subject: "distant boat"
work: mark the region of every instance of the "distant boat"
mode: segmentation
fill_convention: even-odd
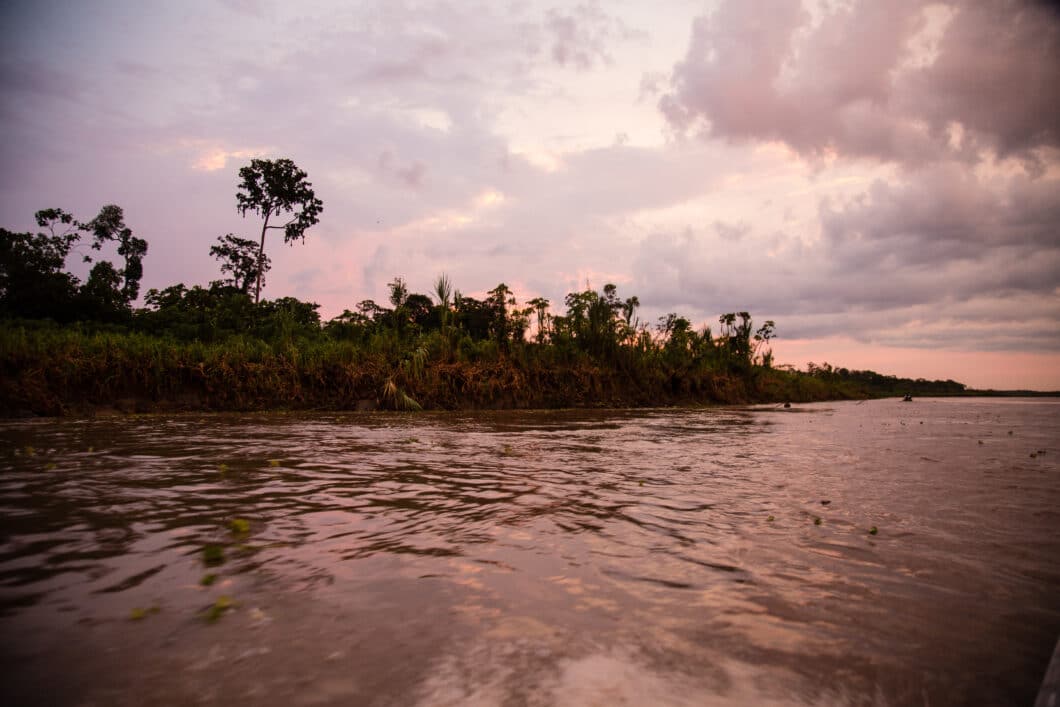
[[[903,398],[904,403],[905,402],[912,402],[913,400],[911,394],[906,394]]]

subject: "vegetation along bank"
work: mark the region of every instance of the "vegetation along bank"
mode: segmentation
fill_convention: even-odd
[[[83,223],[61,208],[37,212],[38,233],[16,233],[0,228],[0,412],[7,415],[56,415],[112,411],[316,409],[458,409],[588,407],[801,401],[899,395],[963,394],[964,386],[953,381],[917,381],[811,363],[806,372],[774,366],[770,342],[776,331],[772,320],[756,327],[747,311],[721,315],[717,330],[696,327],[674,312],[651,324],[640,321],[638,297],[621,297],[614,285],[568,293],[559,309],[541,297],[521,303],[505,284],[499,284],[480,299],[463,295],[441,274],[429,294],[411,292],[400,277],[390,282],[388,303],[365,300],[328,321],[321,321],[317,304],[288,297],[260,299],[271,260],[264,252],[269,231],[278,230],[287,244],[302,240],[323,209],[305,176],[290,160],[255,160],[241,170],[236,209],[261,219],[258,241],[225,234],[209,251],[219,262],[222,279],[189,288],[182,283],[146,292],[143,307],[136,307],[148,244],[125,225],[121,207],[106,205],[94,219]],[[93,265],[84,283],[67,270],[67,260],[78,255]],[[100,259],[112,251],[116,261]]]

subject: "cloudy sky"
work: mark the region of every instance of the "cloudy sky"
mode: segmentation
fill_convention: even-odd
[[[290,157],[308,173],[325,210],[303,246],[266,245],[275,265],[264,294],[315,300],[328,318],[366,298],[386,300],[386,283],[400,275],[423,293],[442,271],[466,294],[479,295],[503,280],[524,300],[615,283],[621,295],[638,294],[646,321],[672,310],[704,324],[733,309],[778,322],[777,359],[803,367],[809,360],[916,377],[951,378],[976,386],[1060,389],[1060,9],[1031,1],[650,0],[338,1],[227,0],[187,2],[6,0],[0,6],[0,225],[30,231],[35,210],[58,205],[88,220],[107,202],[123,206],[128,224],[149,242],[144,288],[202,283],[220,276],[208,248],[224,232],[255,238],[260,224],[236,213],[237,170],[254,157]]]

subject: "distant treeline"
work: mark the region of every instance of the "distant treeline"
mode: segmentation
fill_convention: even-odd
[[[869,370],[850,370],[842,367],[834,368],[828,363],[818,365],[810,361],[807,365],[807,374],[829,383],[838,383],[852,385],[872,393],[877,396],[891,395],[948,396],[965,395],[968,391],[965,385],[953,380],[934,380],[901,378],[882,374]]]
[[[323,208],[303,175],[289,160],[255,161],[241,172],[239,208],[264,215],[260,243],[226,234],[210,250],[225,277],[206,286],[178,284],[146,292],[143,307],[135,307],[148,243],[125,226],[122,208],[110,204],[92,221],[81,222],[60,208],[37,212],[38,234],[0,231],[0,405],[7,414],[51,414],[111,407],[132,410],[178,409],[365,408],[418,409],[613,406],[802,401],[894,395],[954,395],[966,390],[954,381],[911,380],[810,364],[807,373],[773,366],[774,321],[755,327],[748,311],[722,314],[717,329],[694,327],[689,319],[672,312],[653,323],[641,321],[637,296],[621,297],[613,284],[567,294],[560,309],[541,297],[521,303],[503,282],[478,299],[463,294],[442,274],[429,294],[411,292],[401,277],[390,282],[387,303],[365,300],[328,321],[321,321],[317,304],[288,297],[259,300],[269,261],[263,252],[267,230],[282,228],[286,242],[301,238]],[[74,253],[94,264],[84,284],[65,267]],[[301,205],[303,210],[282,225],[270,225],[270,220]],[[117,265],[94,254],[106,248],[119,256]],[[286,188],[293,203],[274,195]]]
[[[462,408],[660,405],[695,402],[744,402],[790,398],[796,400],[835,397],[830,387],[805,375],[772,369],[772,321],[755,329],[747,312],[722,316],[717,334],[706,328],[696,331],[687,319],[671,313],[652,327],[638,320],[636,297],[621,299],[613,285],[568,294],[562,314],[552,314],[549,301],[535,298],[521,307],[508,287],[500,284],[481,299],[462,295],[442,275],[432,296],[409,292],[401,278],[392,281],[387,306],[367,300],[327,322],[320,319],[317,305],[291,298],[254,302],[249,294],[219,281],[207,287],[177,285],[145,294],[146,306],[104,319],[57,322],[51,319],[7,318],[0,330],[0,360],[5,378],[0,393],[8,410],[46,413],[118,403],[138,409],[181,408],[233,409],[298,408]]]
[[[9,414],[55,414],[115,407],[128,411],[173,410],[498,408],[616,406],[803,401],[900,395],[960,394],[965,387],[952,381],[917,381],[811,364],[809,372],[774,367],[769,344],[775,330],[771,321],[756,329],[746,311],[721,316],[717,332],[708,327],[696,330],[686,318],[671,313],[651,326],[637,319],[637,298],[620,298],[614,285],[567,294],[562,313],[553,315],[548,301],[535,298],[521,307],[508,287],[500,284],[480,300],[455,292],[444,275],[438,279],[433,296],[409,292],[401,279],[392,281],[387,307],[368,300],[328,321],[320,321],[317,304],[286,298],[255,303],[249,294],[218,281],[207,287],[177,285],[147,292],[145,308],[129,309],[120,317],[59,323],[51,319],[7,318],[0,327],[0,401]]]

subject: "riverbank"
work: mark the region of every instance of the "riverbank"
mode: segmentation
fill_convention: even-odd
[[[253,339],[232,339],[221,343],[183,342],[136,333],[83,333],[72,331],[6,328],[0,336],[0,408],[5,416],[40,416],[187,411],[432,409],[442,410],[626,407],[816,401],[872,397],[874,392],[846,382],[830,382],[799,372],[754,366],[742,371],[723,371],[634,360],[606,363],[587,356],[559,357],[534,345],[473,360],[420,348],[406,354],[371,352],[349,341],[315,341],[272,344]]]

